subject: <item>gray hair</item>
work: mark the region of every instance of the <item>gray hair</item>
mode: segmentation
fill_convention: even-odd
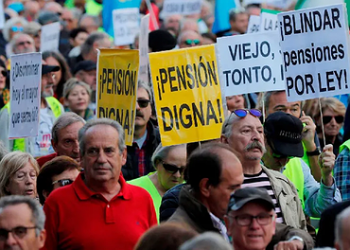
[[[96,41],[98,41],[102,40],[106,38],[108,39],[108,35],[107,34],[102,32],[97,31],[92,33],[91,33],[86,40],[81,46],[81,53],[82,55],[86,55],[90,53],[93,48],[93,46]]]
[[[152,105],[153,101],[153,96],[152,91],[150,87],[146,82],[139,80],[138,83],[138,89],[142,88],[143,89],[146,91],[149,97],[150,102]]]
[[[85,138],[87,130],[97,125],[103,125],[110,126],[116,129],[118,133],[118,145],[120,153],[121,155],[126,147],[125,142],[124,130],[122,126],[116,121],[112,120],[108,118],[95,118],[90,120],[79,130],[79,142],[80,152],[82,156],[85,155],[85,149],[86,151],[85,144]]]
[[[151,161],[154,168],[156,168],[157,163],[160,161],[164,160],[168,155],[170,151],[177,147],[185,147],[186,145],[187,144],[182,144],[167,146],[162,146],[162,143],[160,143],[155,150],[151,158]]]
[[[89,96],[91,95],[91,89],[89,85],[84,82],[79,80],[80,79],[74,78],[70,78],[64,85],[63,94],[63,96],[66,100],[67,99],[71,91],[77,86],[81,86],[85,88]]]
[[[34,39],[29,35],[25,33],[18,33],[11,39],[10,43],[10,47],[14,53],[18,53],[17,52],[16,44],[18,39],[22,36],[27,36],[30,41],[31,41],[33,47],[34,49]],[[36,51],[32,51],[30,52],[34,52]]]
[[[91,18],[94,22],[96,25],[97,26],[101,26],[100,22],[100,18],[99,20],[98,16],[94,16],[89,14],[83,14],[80,19],[78,25],[79,27],[83,25],[82,24],[83,20],[87,18]]]
[[[80,116],[75,113],[71,112],[67,112],[63,114],[55,121],[55,122],[52,128],[52,138],[53,142],[57,143],[59,139],[58,136],[58,132],[62,129],[67,127],[72,124],[77,122],[81,122],[84,124],[86,123],[84,119]]]
[[[195,24],[194,23],[198,26],[197,20],[192,18],[184,18],[180,20],[180,30],[179,28],[180,32],[181,32],[184,27],[186,23],[191,23]]]
[[[232,247],[220,234],[212,232],[207,232],[202,234],[184,243],[179,249],[180,250],[218,250],[216,249],[225,250],[230,250],[234,249]]]
[[[0,140],[0,162],[4,156],[8,153],[9,153],[3,142]]]
[[[10,31],[11,27],[15,25],[17,23],[21,23],[23,26],[24,27],[28,22],[24,19],[20,17],[14,17],[5,22],[3,29],[2,28],[4,39],[9,42],[10,40]]]
[[[32,222],[35,224],[36,228],[35,233],[36,231],[36,236],[40,236],[38,235],[44,230],[45,218],[45,214],[39,202],[36,200],[27,196],[12,195],[10,196],[2,197],[0,200],[0,215],[3,211],[3,210],[10,206],[18,205],[23,204],[27,204],[30,209],[32,213]]]
[[[243,8],[237,8],[239,9],[234,8],[236,9],[231,9],[229,12],[229,20],[234,22],[236,19],[237,15],[242,14],[247,14],[247,15],[249,14],[245,11],[247,10]]]
[[[233,124],[237,119],[238,121],[238,116],[234,113],[233,112],[228,116],[226,117],[222,126],[222,129],[221,134],[225,136],[227,138],[231,137],[232,133],[232,128]]]
[[[335,225],[335,243],[336,243],[340,246],[341,250],[343,248],[343,244],[342,240],[344,229],[344,220],[346,220],[350,215],[350,207],[348,207],[340,213],[336,218]],[[346,231],[345,233],[347,233]]]

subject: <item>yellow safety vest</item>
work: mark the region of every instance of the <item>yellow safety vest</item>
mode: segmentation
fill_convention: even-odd
[[[348,148],[350,151],[350,139],[346,141],[340,146],[339,154],[343,149]]]
[[[287,164],[285,169],[282,173],[293,183],[297,190],[299,198],[301,202],[303,210],[304,208],[305,210],[304,191],[304,176],[301,163],[301,159],[299,158],[294,158],[290,160],[289,160],[288,164]]]

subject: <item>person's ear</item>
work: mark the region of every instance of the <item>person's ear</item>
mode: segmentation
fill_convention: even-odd
[[[44,191],[43,189],[42,194],[45,199],[46,200],[49,195],[49,192],[45,190]]]
[[[127,160],[127,149],[125,148],[122,153],[122,157],[121,155],[122,159],[122,165],[126,165],[125,164]]]
[[[45,244],[46,236],[46,231],[44,228],[40,233],[38,239],[39,243],[38,241],[39,248],[38,249],[42,248]]]
[[[228,144],[228,139],[223,135],[221,135],[220,140],[221,143]]]
[[[203,178],[199,183],[199,188],[200,194],[204,196],[205,197],[209,197],[210,195],[210,188],[209,179],[207,178]]]
[[[230,224],[230,218],[226,215],[225,214],[224,219],[225,225],[227,229],[227,233],[229,236],[233,236],[232,235]]]

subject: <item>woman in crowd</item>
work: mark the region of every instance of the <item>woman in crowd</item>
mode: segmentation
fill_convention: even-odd
[[[64,85],[72,76],[69,69],[68,65],[64,58],[59,52],[51,51],[45,51],[42,55],[44,61],[49,65],[59,66],[60,70],[56,72],[54,72],[55,77],[54,92],[54,97],[60,101],[62,103],[63,103],[63,99],[62,97],[63,93]]]
[[[244,109],[245,107],[245,100],[243,95],[236,95],[234,96],[227,96],[226,99],[227,108],[229,111],[233,111],[237,109]]]
[[[158,220],[159,218],[159,210],[161,203],[162,198],[165,192],[171,188],[179,184],[183,183],[184,179],[184,172],[186,164],[186,145],[184,144],[177,145],[171,146],[162,146],[162,144],[159,144],[152,156],[152,163],[156,171],[150,174],[131,181],[129,183],[143,188],[149,192],[153,200],[156,212]]]
[[[17,151],[6,154],[0,162],[0,198],[9,195],[22,195],[29,196],[33,198],[37,198],[36,184],[36,180],[39,172],[39,168],[38,164],[34,158],[30,154],[18,151]]]
[[[91,90],[89,86],[85,82],[80,81],[76,78],[70,78],[65,84],[63,92],[65,111],[67,112],[71,111],[77,114],[86,120],[86,121],[94,117],[93,111],[88,107],[90,100]]]
[[[74,160],[67,156],[58,156],[44,164],[39,173],[37,180],[37,188],[39,199],[41,204],[44,205],[45,201],[49,195],[52,191],[61,187],[72,184],[79,174],[80,172],[80,167],[78,163]]]
[[[10,94],[9,89],[8,90],[6,84],[7,82],[7,72],[5,63],[1,60],[0,61],[0,109],[9,102],[10,98]]]
[[[315,116],[315,119],[317,127],[317,131],[320,142],[321,147],[324,148],[324,139],[327,144],[333,144],[333,153],[337,156],[339,152],[339,148],[342,142],[342,137],[340,133],[340,130],[343,126],[346,109],[343,103],[341,103],[338,99],[331,97],[327,98],[321,98],[321,107],[323,116],[321,121],[321,117],[319,109]],[[322,127],[323,122],[325,135],[326,138],[323,138]]]

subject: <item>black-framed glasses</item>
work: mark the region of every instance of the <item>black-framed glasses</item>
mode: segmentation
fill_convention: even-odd
[[[1,73],[3,77],[7,77],[7,71],[6,70],[2,70]]]
[[[200,40],[198,39],[187,39],[183,42],[187,45],[196,45],[200,44]]]
[[[140,108],[145,108],[149,105],[150,101],[151,100],[143,99],[137,99],[137,102]]]
[[[52,183],[53,186],[54,184],[59,183],[59,184],[61,187],[72,184],[74,181],[70,179],[60,179],[62,180],[58,180],[53,182]]]
[[[234,216],[228,216],[235,219],[237,224],[240,226],[248,226],[252,224],[253,219],[256,219],[258,224],[261,225],[267,225],[271,223],[274,216],[273,214],[263,213],[260,214],[255,216],[247,214],[238,215],[233,217]]]
[[[30,229],[34,229],[38,228],[36,226],[30,227],[19,226],[9,230],[2,228],[0,228],[0,241],[4,241],[8,239],[8,236],[10,232],[13,234],[13,237],[21,239],[27,235],[27,231]]]
[[[167,162],[162,161],[162,164],[165,170],[172,174],[176,174],[178,171],[180,174],[184,174],[183,173],[185,169],[185,167],[184,166],[180,167],[180,168],[175,165],[166,163]]]
[[[323,123],[324,125],[329,123],[332,119],[334,117],[337,123],[340,124],[344,122],[344,117],[340,115],[338,116],[323,116]]]

